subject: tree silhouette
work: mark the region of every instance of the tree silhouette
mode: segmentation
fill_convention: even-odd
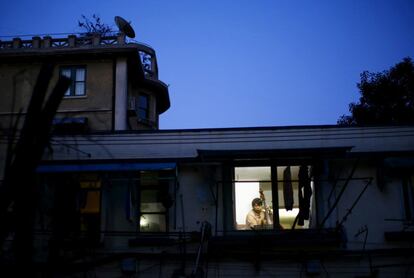
[[[78,20],[78,27],[79,27],[85,31],[83,35],[87,36],[91,36],[95,34],[100,34],[101,36],[105,36],[112,32],[110,26],[106,24],[101,22],[101,18],[97,15],[93,14],[91,19],[85,16],[86,15],[81,15],[81,20]]]
[[[366,71],[361,73],[361,80],[357,85],[360,91],[361,96],[358,103],[353,102],[349,106],[350,116],[342,115],[337,122],[340,125],[352,126],[357,125],[381,125],[404,124],[414,124],[414,66],[411,58],[407,57],[388,70],[377,73],[373,73]]]
[[[49,141],[51,134],[52,121],[63,96],[65,92],[70,85],[70,79],[60,76],[51,93],[47,96],[47,91],[51,80],[54,67],[54,63],[49,61],[45,62],[41,68],[29,102],[26,114],[24,118],[23,126],[16,139],[11,140],[8,149],[6,169],[4,175],[4,179],[0,187],[0,246],[2,246],[8,234],[14,232],[13,246],[14,248],[14,259],[15,267],[11,267],[10,271],[13,273],[17,271],[25,277],[30,277],[33,249],[33,233],[34,209],[36,191],[35,187],[36,181],[36,169],[42,157],[44,151]],[[13,208],[12,216],[10,216],[9,207]]]

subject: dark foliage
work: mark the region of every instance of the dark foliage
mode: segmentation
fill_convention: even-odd
[[[383,125],[406,124],[414,124],[414,65],[411,58],[407,57],[388,70],[378,73],[372,73],[365,70],[361,75],[361,80],[357,85],[360,91],[361,96],[358,102],[349,104],[350,116],[342,115],[337,123],[341,125],[351,126],[356,125]]]
[[[33,235],[32,230],[33,226],[35,201],[33,197],[36,193],[34,184],[36,180],[35,174],[37,166],[41,160],[44,150],[49,142],[51,131],[52,121],[63,96],[70,84],[70,80],[64,76],[60,77],[50,95],[46,94],[52,75],[54,67],[52,63],[45,63],[41,69],[34,87],[20,134],[16,140],[13,139],[8,147],[6,171],[0,189],[0,245],[2,246],[7,236],[14,233],[13,247],[14,249],[14,259],[9,260],[16,266],[11,268],[13,273],[19,272],[21,275],[15,276],[32,277],[30,274],[31,269],[33,245]],[[4,277],[11,277],[7,275]]]
[[[97,15],[93,14],[91,19],[85,16],[86,15],[81,15],[82,19],[78,21],[78,27],[79,27],[86,32],[82,33],[86,36],[91,36],[95,34],[100,34],[101,36],[105,36],[109,35],[112,31],[110,27],[106,24],[101,22],[101,18]]]

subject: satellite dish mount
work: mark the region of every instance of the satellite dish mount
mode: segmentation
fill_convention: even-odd
[[[115,18],[114,19],[117,26],[118,27],[120,32],[124,34],[128,37],[131,38],[135,38],[135,32],[133,28],[131,27],[130,23],[123,18],[119,16],[115,16]]]

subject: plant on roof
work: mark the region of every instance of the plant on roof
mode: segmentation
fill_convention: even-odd
[[[102,35],[100,36],[105,36],[109,35],[112,31],[112,30],[109,25],[102,22],[100,16],[93,14],[91,18],[86,17],[85,15],[81,15],[81,19],[79,20],[78,21],[78,27],[79,27],[83,30],[82,35],[87,36],[91,36],[97,34]]]

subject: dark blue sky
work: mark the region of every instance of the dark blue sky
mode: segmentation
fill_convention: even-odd
[[[349,103],[358,99],[356,84],[362,71],[383,71],[408,56],[414,57],[414,0],[353,0],[319,1],[311,0],[291,1],[268,0],[156,1],[99,1],[77,0],[70,1],[16,0],[0,2],[0,35],[33,34],[78,32],[77,21],[81,14],[89,15],[96,13],[106,22],[113,26],[113,16],[119,15],[131,21],[137,35],[137,40],[151,45],[157,52],[161,80],[170,85],[171,108],[160,117],[161,129],[182,128],[268,126],[334,124],[339,116],[347,112]]]

